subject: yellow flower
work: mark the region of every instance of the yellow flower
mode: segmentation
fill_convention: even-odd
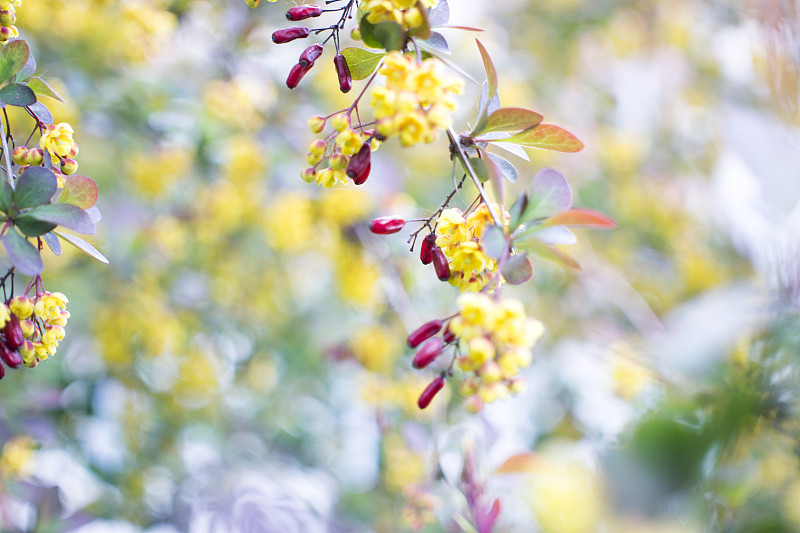
[[[452,250],[468,239],[468,229],[466,220],[461,211],[457,208],[444,209],[440,216],[437,225],[437,232],[436,245],[441,248],[447,253],[452,254]]]
[[[50,124],[42,134],[39,143],[40,148],[44,150],[48,150],[54,163],[58,161],[58,156],[67,157],[75,144],[73,138],[74,130],[68,123]]]
[[[453,253],[451,269],[455,271],[460,271],[466,276],[486,270],[491,270],[494,265],[494,261],[484,253],[477,242],[473,241],[467,241],[460,244]]]

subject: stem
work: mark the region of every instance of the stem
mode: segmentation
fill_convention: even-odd
[[[6,171],[8,179],[9,184],[13,191],[15,187],[13,175],[11,168],[11,158],[7,141],[5,127],[0,120],[0,140],[2,143],[2,148],[4,155],[6,166]]]
[[[468,159],[452,128],[448,128],[447,133],[452,147],[466,169],[477,189],[484,203],[486,204],[494,224],[502,228],[503,226],[502,221],[492,206],[480,181],[477,176]]]

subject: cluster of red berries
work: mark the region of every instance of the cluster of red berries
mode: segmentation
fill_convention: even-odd
[[[439,280],[444,281],[448,281],[451,276],[451,272],[448,260],[443,251],[440,247],[436,245],[436,235],[433,233],[428,233],[422,240],[420,248],[420,260],[425,265],[433,263],[435,272]],[[369,228],[372,233],[380,235],[386,235],[399,232],[405,225],[406,221],[399,217],[388,216],[379,218],[372,220],[369,224]]]
[[[413,348],[419,348],[412,360],[412,366],[417,369],[426,368],[436,360],[446,347],[452,345],[458,338],[442,320],[436,319],[425,323],[410,334],[407,339],[408,347]],[[418,407],[422,409],[426,408],[437,394],[444,386],[448,371],[442,371],[424,390],[418,399]],[[435,336],[441,331],[444,325],[444,333],[440,336]]]
[[[17,315],[12,312],[8,312],[8,318],[0,333],[0,359],[10,368],[16,368],[23,364],[23,359],[18,350],[24,345],[26,340],[21,323]],[[5,374],[5,368],[0,364],[0,380]]]
[[[286,80],[287,87],[294,90],[305,75],[314,65],[323,52],[324,43],[311,45],[303,51],[299,58],[298,63],[293,66]],[[334,32],[338,31],[338,25],[333,27],[314,30],[306,26],[296,26],[275,31],[272,35],[273,42],[277,44],[283,44],[299,39],[306,38],[313,32],[317,34],[328,29]],[[352,77],[346,60],[342,54],[338,52],[338,40],[336,40],[337,52],[334,57],[334,64],[337,74],[341,92],[346,93],[352,89]],[[318,6],[312,5],[303,5],[290,8],[286,13],[288,21],[300,21],[320,16],[325,10]]]

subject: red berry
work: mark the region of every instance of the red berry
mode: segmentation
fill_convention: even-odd
[[[9,350],[17,350],[25,341],[24,336],[19,319],[14,313],[10,313],[9,319],[2,332],[5,334],[6,343],[5,343]]]
[[[357,185],[363,184],[367,179],[371,165],[371,147],[369,142],[365,142],[356,154],[351,157],[346,170],[346,175],[355,181],[353,182]]]
[[[296,6],[289,9],[286,14],[286,18],[291,21],[297,21],[320,16],[323,11],[319,6],[311,5],[303,5],[301,6]]]
[[[369,224],[369,228],[372,233],[382,235],[392,234],[400,231],[405,226],[405,220],[398,217],[386,216],[388,217],[383,217],[372,220]]]
[[[442,281],[447,281],[450,277],[450,270],[447,258],[442,250],[438,247],[434,247],[432,253],[433,257],[432,261],[434,266],[437,277]]]
[[[16,368],[22,364],[22,360],[19,354],[16,350],[11,350],[4,344],[0,342],[0,359],[7,365],[12,368]]]
[[[310,32],[309,27],[291,27],[289,28],[283,29],[273,32],[272,37],[273,42],[277,44],[281,44],[289,42],[299,38],[305,38],[309,36]]]
[[[334,63],[338,78],[341,92],[346,93],[350,91],[352,87],[352,78],[349,67],[345,58],[340,54],[336,54],[334,58]]]
[[[432,337],[441,330],[443,322],[437,319],[425,323],[410,334],[409,335],[407,341],[409,347],[414,348],[426,340]]]
[[[420,247],[420,259],[422,263],[427,265],[432,262],[433,258],[433,249],[435,245],[436,236],[432,233],[427,235],[423,240]]]
[[[304,50],[299,59],[299,64],[306,68],[310,68],[321,55],[323,52],[323,45],[319,44],[315,44],[310,46]]]
[[[292,67],[291,71],[287,77],[286,84],[288,88],[293,89],[297,86],[304,76],[310,69],[312,65],[307,68],[305,68],[298,63]]]
[[[443,333],[443,338],[444,342],[448,344],[452,342],[457,338],[450,328],[450,323],[448,323]]]
[[[444,345],[444,343],[441,337],[435,337],[428,340],[425,343],[415,355],[412,361],[412,365],[417,369],[421,369],[426,367],[434,361],[441,352]]]
[[[430,403],[437,393],[444,387],[445,381],[444,375],[440,374],[427,386],[420,396],[417,403],[420,409],[425,409]]]

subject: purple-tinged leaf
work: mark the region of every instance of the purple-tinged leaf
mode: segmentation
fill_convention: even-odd
[[[532,182],[529,197],[529,205],[524,217],[525,222],[541,218],[550,217],[570,208],[572,203],[572,194],[569,186],[563,175],[551,168],[543,168],[537,173]]]
[[[574,259],[564,252],[553,245],[549,245],[535,239],[530,239],[524,242],[524,248],[539,256],[563,267],[570,268],[576,270],[581,270],[580,266]]]
[[[11,262],[18,271],[24,275],[30,276],[34,276],[41,273],[44,268],[43,261],[36,247],[31,244],[28,240],[18,233],[15,228],[9,227],[5,235],[0,239]]]
[[[4,82],[22,69],[26,64],[30,55],[30,50],[27,43],[23,40],[16,40],[6,43],[0,51],[0,82]]]
[[[109,264],[109,260],[93,246],[81,238],[74,235],[62,233],[57,231],[53,232],[77,248],[103,263]]]
[[[50,232],[41,236],[51,250],[56,256],[60,256],[62,249],[60,242],[57,236],[54,233]]]
[[[69,204],[54,204],[50,205],[43,205],[32,209],[24,214],[38,220],[51,223],[84,234],[94,234],[96,230],[95,224],[90,216],[86,211],[75,205]]]
[[[495,154],[484,151],[483,153],[488,156],[488,158],[494,165],[498,174],[511,183],[515,183],[519,176],[517,171],[513,164],[512,164],[507,160]]]
[[[486,31],[485,29],[474,27],[455,25],[445,25],[439,27],[443,28],[458,29],[468,31],[477,32],[481,32]]]
[[[90,217],[91,217],[92,221],[96,223],[100,221],[102,219],[102,215],[100,211],[96,205],[85,210]]]
[[[16,188],[14,192],[14,202],[19,209],[23,209],[38,206],[47,203],[57,190],[57,181],[55,175],[52,171],[46,168],[38,166],[33,166],[26,169],[20,176],[17,181]],[[47,153],[44,158],[48,159]]]
[[[17,80],[22,81],[26,80],[35,74],[37,65],[33,54],[29,52],[28,58],[25,64],[21,70],[17,74]]]
[[[450,50],[449,45],[447,41],[443,35],[437,32],[431,32],[428,38],[424,40],[424,44],[428,47],[439,52],[446,54],[450,54]]]
[[[40,102],[35,102],[26,108],[42,123],[48,125],[53,124],[54,120],[51,112]]]
[[[428,17],[429,23],[431,27],[437,27],[448,23],[450,17],[449,6],[447,0],[439,0],[436,6],[429,10]]]
[[[558,126],[550,124],[539,124],[539,125],[516,134],[504,140],[505,142],[518,144],[529,147],[571,153],[580,151],[584,146],[582,142],[576,138],[573,134]]]
[[[531,234],[523,233],[523,238],[528,237],[533,237],[546,244],[571,245],[577,243],[577,236],[564,226],[538,226]]]
[[[522,221],[522,218],[527,208],[529,202],[527,193],[523,192],[515,201],[509,210],[510,216],[510,227],[512,231],[517,228]]]
[[[488,95],[490,100],[497,92],[498,84],[497,73],[494,65],[487,51],[480,41],[476,39],[476,42],[485,68],[488,84]]]
[[[481,246],[486,255],[498,261],[506,250],[507,246],[506,237],[503,231],[503,229],[495,225],[489,225],[485,230],[481,240]]]
[[[593,228],[613,228],[617,225],[612,219],[598,212],[589,209],[581,208],[572,208],[557,214],[547,219],[543,224],[547,226],[556,226],[554,225]]]
[[[480,131],[472,132],[476,135],[496,131],[500,131],[509,132],[514,131],[527,130],[536,126],[541,123],[543,116],[536,112],[521,108],[500,108],[491,113],[487,118],[486,126]]]
[[[506,281],[510,284],[515,285],[519,285],[524,283],[531,279],[533,275],[533,268],[527,253],[524,252],[519,254],[511,256],[502,266],[501,273]]]
[[[61,196],[58,198],[58,203],[72,204],[82,209],[87,209],[95,205],[98,197],[98,188],[95,182],[89,177],[78,175],[71,175],[66,177]]]
[[[492,145],[507,151],[520,158],[526,161],[530,161],[530,158],[527,153],[522,146],[517,145],[500,141],[491,141]]]

